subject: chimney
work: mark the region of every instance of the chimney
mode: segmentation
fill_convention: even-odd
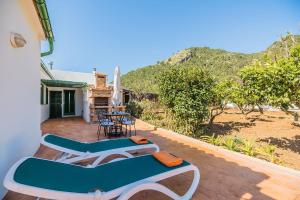
[[[95,88],[97,84],[96,69],[96,67],[94,67],[92,72],[93,76],[94,81],[93,79],[94,84]]]
[[[51,71],[53,67],[53,61],[51,61],[50,63],[49,61],[50,69]]]

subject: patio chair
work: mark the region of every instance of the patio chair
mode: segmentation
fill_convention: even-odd
[[[111,162],[101,165],[88,167],[62,163],[33,157],[22,159],[13,165],[8,172],[4,180],[4,186],[9,190],[27,195],[34,196],[40,198],[52,199],[93,200],[107,200],[116,198],[119,200],[127,200],[135,194],[141,191],[152,190],[160,192],[176,200],[187,200],[191,198],[198,186],[200,179],[200,173],[197,167],[185,161],[180,165],[173,167],[168,167],[157,160],[151,155],[147,155],[138,157]],[[157,182],[189,171],[193,171],[194,177],[191,185],[184,195],[180,196],[165,186]]]
[[[114,125],[112,126],[111,131],[107,133],[108,138],[110,139],[112,137],[117,137],[124,136],[123,127],[121,122],[117,117],[114,121]]]
[[[124,124],[126,128],[126,134],[127,136],[128,125],[129,127],[129,131],[131,137],[132,134],[131,129],[132,125],[134,129],[134,135],[136,135],[136,130],[135,125],[136,119],[132,116],[128,116],[130,117],[123,118],[121,122],[123,126]]]
[[[135,157],[128,152],[146,149],[154,149],[154,151],[159,151],[159,147],[155,144],[148,140],[148,144],[137,144],[129,138],[124,138],[105,140],[90,143],[86,143],[69,139],[51,134],[45,134],[41,139],[41,144],[56,150],[57,150],[63,153],[55,160],[66,163],[74,163],[93,158],[97,158],[93,163],[99,163],[106,158],[111,155],[121,155],[130,158]]]
[[[97,115],[98,123],[97,136],[98,140],[100,139],[101,129],[103,126],[105,136],[106,136],[111,132],[113,125],[114,127],[114,122],[111,121],[111,119],[105,117],[102,112],[99,112]]]

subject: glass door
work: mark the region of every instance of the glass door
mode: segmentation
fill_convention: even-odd
[[[64,90],[64,115],[75,115],[75,90]]]
[[[50,118],[61,118],[62,116],[62,92],[60,91],[50,91]]]

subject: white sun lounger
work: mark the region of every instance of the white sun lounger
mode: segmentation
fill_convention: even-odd
[[[67,163],[75,163],[84,160],[92,158],[98,158],[94,161],[94,165],[97,165],[106,158],[111,155],[121,155],[130,158],[135,157],[128,152],[135,151],[145,149],[154,149],[155,151],[159,151],[159,147],[155,144],[148,140],[148,144],[136,144],[131,140],[127,138],[115,139],[105,140],[89,143],[85,143],[58,136],[51,134],[45,134],[41,139],[41,144],[56,150],[57,150],[63,153],[56,161]]]
[[[146,155],[127,159],[125,159],[92,167],[88,167],[35,158],[26,158],[22,159],[13,165],[8,172],[4,180],[4,186],[9,190],[16,192],[41,198],[64,200],[108,200],[118,197],[118,200],[124,200],[128,199],[138,192],[146,190],[151,190],[158,191],[176,200],[187,200],[191,198],[195,191],[200,181],[200,173],[197,167],[185,161],[181,165],[174,167],[167,167],[159,162],[151,155]],[[180,196],[168,188],[156,182],[190,171],[194,171],[194,177],[191,185],[184,195]]]

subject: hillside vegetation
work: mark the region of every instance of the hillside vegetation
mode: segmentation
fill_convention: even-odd
[[[121,77],[122,85],[138,93],[158,93],[158,89],[156,77],[157,77],[167,69],[172,67],[176,67],[182,65],[186,65],[197,66],[205,69],[214,77],[218,80],[221,80],[227,78],[237,78],[237,72],[243,67],[251,63],[255,59],[262,59],[266,54],[270,59],[275,60],[280,58],[286,55],[285,49],[287,49],[294,43],[300,43],[300,36],[298,35],[294,36],[289,34],[288,35],[275,42],[263,52],[248,54],[234,52],[230,52],[220,49],[214,49],[207,47],[193,47],[182,50],[176,53],[167,59],[154,65],[146,66],[130,72]]]

